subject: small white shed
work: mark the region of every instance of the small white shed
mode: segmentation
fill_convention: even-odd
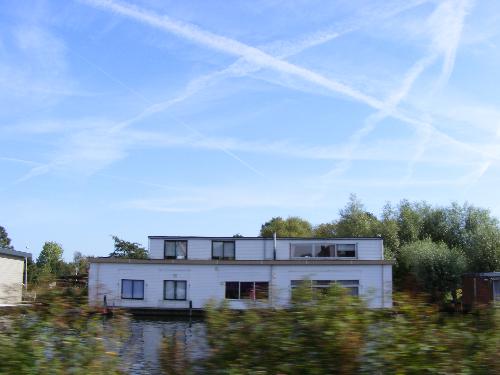
[[[13,249],[0,248],[0,304],[11,304],[20,303],[22,300],[22,291],[23,287],[26,283],[27,268],[27,258],[31,259],[31,254],[29,253],[12,250]]]

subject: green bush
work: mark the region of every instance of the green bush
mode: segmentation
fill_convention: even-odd
[[[120,316],[113,319],[113,324],[107,325],[103,324],[102,317],[93,313],[86,305],[87,296],[78,289],[53,289],[38,292],[37,301],[32,305],[2,313],[0,327],[0,374],[120,374],[117,350],[125,332],[124,328],[125,318]]]
[[[163,368],[167,374],[185,374],[193,372],[196,364],[199,373],[238,375],[255,374],[416,374],[500,374],[500,314],[497,308],[464,315],[460,314],[450,315],[444,314],[422,300],[395,295],[395,308],[386,310],[369,310],[360,299],[349,296],[341,288],[333,286],[326,295],[313,293],[310,289],[301,288],[287,309],[264,310],[252,309],[241,312],[231,310],[225,305],[209,306],[207,312],[207,335],[209,350],[205,361],[191,364],[172,339],[168,340],[161,357],[168,358]]]

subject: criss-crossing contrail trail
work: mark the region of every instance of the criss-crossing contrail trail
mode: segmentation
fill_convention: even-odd
[[[257,48],[227,37],[210,32],[191,24],[175,20],[165,15],[159,15],[153,12],[142,9],[132,5],[121,3],[111,0],[82,0],[84,3],[122,15],[168,32],[201,45],[235,56],[241,57],[248,61],[261,67],[270,69],[296,77],[352,99],[384,112],[390,117],[400,120],[417,128],[422,127],[430,127],[434,136],[448,143],[461,146],[465,150],[484,155],[484,151],[462,142],[440,131],[427,122],[409,116],[396,108],[389,108],[386,102],[365,94],[347,85],[326,77],[309,69],[296,65],[275,57]]]

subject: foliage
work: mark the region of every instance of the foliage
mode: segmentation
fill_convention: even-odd
[[[298,217],[289,217],[286,219],[279,217],[275,217],[261,226],[260,236],[265,237],[272,237],[274,232],[279,237],[312,237],[313,233],[313,229],[311,224],[307,221]]]
[[[340,210],[340,218],[336,224],[336,235],[339,237],[374,237],[380,234],[380,229],[379,222],[375,215],[365,210],[364,206],[358,198],[353,194],[352,194],[345,208]]]
[[[80,251],[76,251],[73,256],[73,261],[71,265],[74,269],[74,274],[77,275],[83,274],[87,274],[89,266],[89,264],[88,257],[83,255]]]
[[[39,281],[54,278],[60,274],[64,267],[64,263],[62,259],[63,249],[59,243],[49,241],[44,244],[39,256],[36,261],[36,266],[32,267],[31,271],[35,279]]]
[[[337,235],[336,223],[335,222],[332,222],[328,223],[324,223],[320,224],[313,229],[314,231],[314,237],[319,238],[329,238],[336,237]]]
[[[160,358],[165,358],[163,369],[169,374],[182,374],[193,373],[195,363],[205,374],[319,374],[498,374],[500,369],[498,350],[500,343],[500,310],[495,309],[464,315],[443,315],[435,306],[424,303],[422,299],[412,299],[403,295],[397,295],[394,309],[377,311],[368,309],[360,299],[349,296],[339,287],[333,286],[326,294],[315,294],[309,289],[303,288],[294,293],[294,298],[287,309],[260,310],[254,308],[240,312],[229,309],[226,305],[209,305],[207,312],[207,337],[209,350],[206,358],[201,362],[190,362],[178,342],[178,338],[166,339]]]
[[[303,287],[294,293],[294,299],[289,309],[251,309],[241,312],[229,309],[226,305],[207,305],[207,337],[209,349],[208,355],[201,365],[204,374],[352,374],[360,365],[358,352],[367,328],[367,316],[371,314],[359,299],[353,299],[338,287],[332,287],[328,294],[313,295],[310,289]],[[176,341],[171,339],[166,349],[171,349],[159,356],[172,358],[169,362],[184,366],[163,368],[170,374],[182,374],[191,372],[194,364],[189,365],[172,343]]]
[[[11,239],[10,239],[6,230],[3,226],[0,226],[0,248],[13,249],[13,248],[11,245]]]
[[[78,289],[55,289],[39,290],[37,294],[37,303],[31,306],[20,307],[12,311],[3,312],[0,328],[0,374],[83,374],[117,374],[121,373],[118,366],[117,352],[112,350],[119,348],[125,332],[125,317],[119,315],[114,318],[112,323],[105,325],[99,315],[95,315],[85,304],[86,294]]]
[[[451,315],[440,313],[435,306],[429,305],[418,299],[412,299],[403,295],[397,295],[395,307],[389,312],[383,312],[373,320],[362,354],[364,360],[359,373],[374,374],[495,374],[500,373],[500,365],[498,349],[500,344],[500,311],[496,308],[465,315]]]
[[[147,251],[141,244],[133,242],[129,242],[121,239],[116,236],[112,236],[114,243],[114,251],[109,255],[112,257],[128,258],[137,259],[147,259],[149,256]]]
[[[410,272],[416,276],[417,281],[424,291],[430,294],[434,301],[442,301],[446,293],[450,293],[456,302],[456,290],[461,286],[461,276],[466,270],[466,258],[460,250],[455,248],[451,249],[443,242],[437,243],[429,239],[413,242],[403,246],[400,251],[399,262],[399,267]]]

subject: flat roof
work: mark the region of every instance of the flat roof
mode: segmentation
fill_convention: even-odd
[[[147,237],[150,239],[209,239],[232,240],[273,240],[273,237],[231,237],[223,236],[219,237],[215,236],[172,236],[152,235]],[[277,240],[306,240],[311,241],[334,240],[383,240],[383,237],[324,237],[320,238],[310,237],[277,237]]]
[[[468,273],[463,276],[480,277],[493,278],[500,277],[500,272],[486,272],[482,273]]]
[[[394,261],[384,260],[314,260],[310,259],[278,260],[222,260],[202,259],[198,260],[194,259],[137,259],[110,257],[100,257],[96,258],[89,258],[90,263],[144,264],[172,264],[195,265],[393,265]]]
[[[27,258],[31,259],[32,258],[32,254],[30,253],[18,251],[11,249],[4,248],[0,248],[0,255],[6,255],[14,257]]]

